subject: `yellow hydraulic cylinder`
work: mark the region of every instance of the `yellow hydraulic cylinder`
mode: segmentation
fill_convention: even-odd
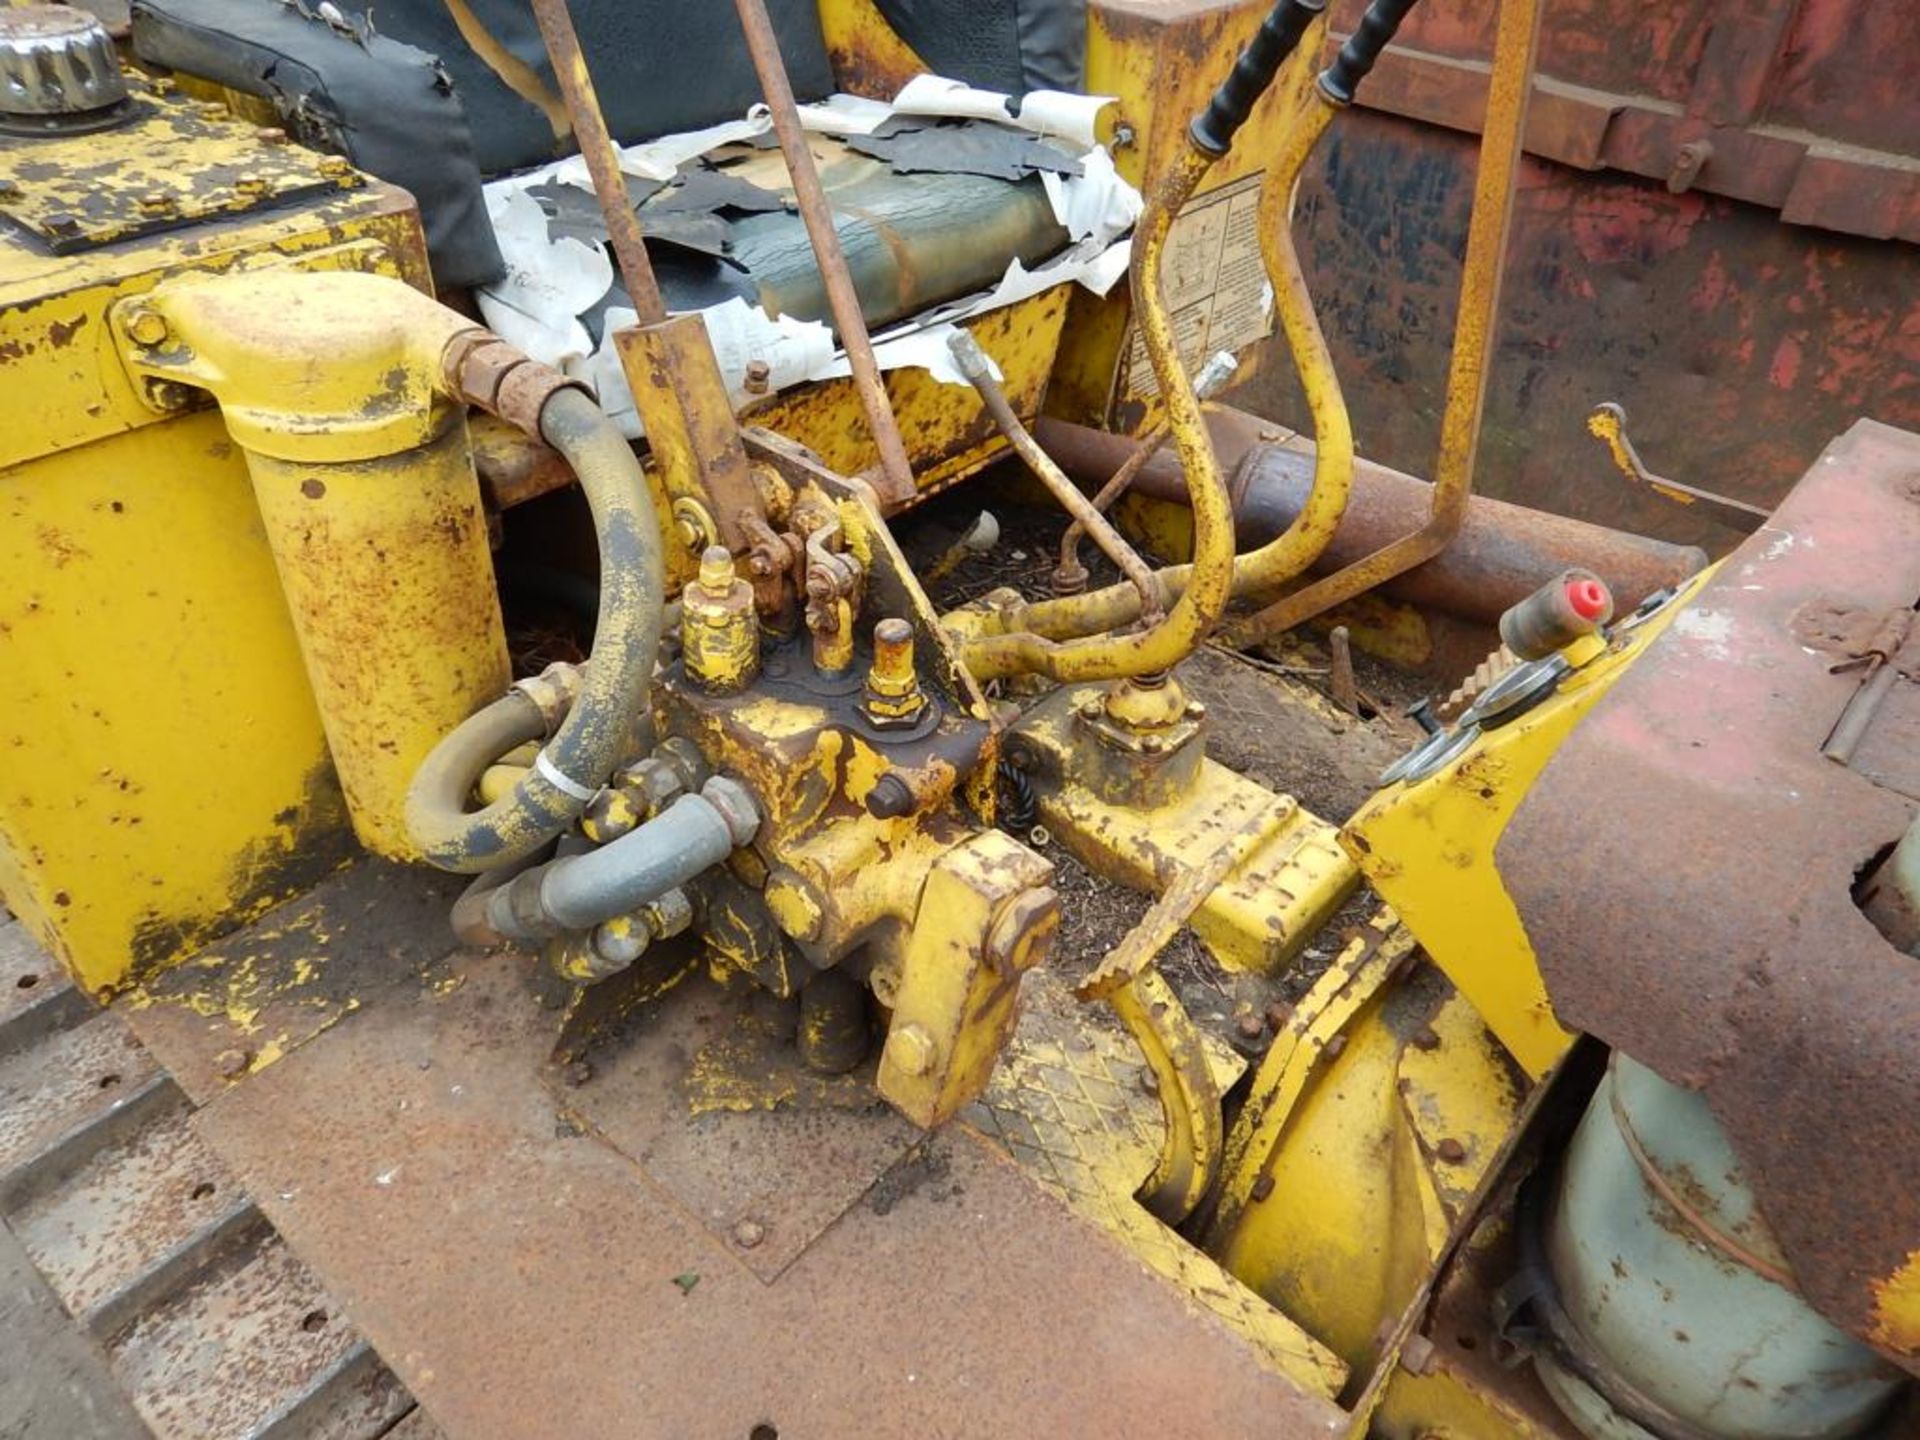
[[[442,736],[507,687],[510,671],[478,487],[461,411],[438,394],[446,347],[472,324],[402,283],[360,274],[303,273],[277,268],[169,283],[113,311],[115,332],[136,375],[212,390],[230,434],[245,453],[266,533],[356,833],[367,849],[391,858],[418,858],[402,820],[406,789],[417,767]]]

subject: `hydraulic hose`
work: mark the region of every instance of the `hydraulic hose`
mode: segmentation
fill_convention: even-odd
[[[598,624],[577,697],[527,773],[506,796],[472,813],[464,808],[482,772],[506,751],[545,732],[536,707],[514,694],[492,703],[452,731],[423,762],[407,794],[406,817],[409,834],[429,863],[448,871],[473,874],[527,859],[577,817],[617,764],[646,703],[661,633],[664,598],[664,569],[659,524],[639,462],[623,436],[590,398],[576,389],[560,389],[551,394],[539,412],[540,436],[569,462],[588,501],[597,533],[600,569]]]
[[[580,932],[638,910],[726,859],[735,848],[752,840],[760,823],[760,813],[745,789],[727,777],[713,777],[695,794],[682,795],[663,811],[623,837],[586,853],[558,858],[492,885],[490,876],[473,886],[455,907],[454,926],[461,939],[470,945],[538,941],[567,932]]]

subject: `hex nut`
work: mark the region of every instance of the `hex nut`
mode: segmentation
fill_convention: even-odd
[[[170,329],[165,318],[160,312],[143,306],[129,312],[125,327],[128,335],[135,343],[148,348],[154,348],[164,343],[169,335]]]

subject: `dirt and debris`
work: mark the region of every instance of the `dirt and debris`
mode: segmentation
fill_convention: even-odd
[[[939,1201],[954,1199],[963,1193],[963,1186],[951,1177],[951,1156],[946,1141],[934,1136],[921,1143],[888,1170],[869,1190],[866,1199],[867,1208],[875,1215],[885,1216],[910,1196],[925,1190],[929,1199]]]
[[[1353,656],[1363,715],[1345,715],[1328,698],[1328,658],[1321,636],[1290,637],[1272,656],[1249,656],[1210,645],[1182,664],[1179,678],[1209,708],[1208,756],[1276,792],[1291,795],[1313,814],[1337,824],[1371,795],[1380,772],[1423,734],[1404,710],[1426,692],[1422,683],[1361,652]],[[1047,597],[1067,518],[1053,507],[1007,501],[1005,489],[970,487],[966,492],[939,497],[893,524],[904,548],[921,574],[950,561],[927,589],[938,609],[957,608],[1001,586],[1034,598]],[[1262,1049],[1266,1038],[1243,1033],[1299,999],[1379,903],[1364,884],[1305,946],[1294,964],[1277,977],[1235,976],[1216,963],[1189,927],[1183,927],[1162,953],[1157,966],[1199,1025],[1244,1051]],[[1153,898],[1095,875],[1053,843],[1042,850],[1054,862],[1063,918],[1052,965],[1069,984],[1111,950],[1142,917]],[[995,515],[1002,539],[983,554],[955,550],[984,507]],[[1080,547],[1092,589],[1118,580],[1118,571],[1090,542]]]

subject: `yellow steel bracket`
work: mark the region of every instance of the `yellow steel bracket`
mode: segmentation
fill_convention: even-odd
[[[1223,1166],[1226,1179],[1210,1228],[1209,1250],[1234,1232],[1263,1172],[1262,1159],[1274,1152],[1314,1072],[1360,1009],[1381,990],[1415,951],[1415,939],[1390,910],[1384,908],[1372,918],[1365,933],[1351,941],[1290,1014],[1263,1058],[1252,1092],[1256,1101],[1243,1109],[1224,1147]]]
[[[1106,998],[1134,1038],[1155,1078],[1165,1123],[1163,1144],[1154,1169],[1135,1195],[1142,1205],[1165,1224],[1177,1225],[1189,1215],[1204,1197],[1218,1172],[1224,1130],[1220,1093],[1213,1079],[1199,1031],[1167,982],[1150,968],[1120,984]]]
[[[1045,698],[1024,716],[1009,742],[1033,775],[1039,816],[1053,836],[1084,865],[1108,879],[1157,894],[1175,877],[1206,866],[1224,840],[1242,831],[1258,835],[1220,882],[1207,890],[1190,916],[1194,932],[1223,967],[1235,971],[1278,972],[1345,899],[1359,879],[1357,868],[1338,843],[1336,830],[1301,806],[1210,759],[1200,757],[1183,783],[1168,783],[1171,794],[1150,805],[1105,777],[1117,752],[1107,743],[1096,717],[1105,714],[1105,691],[1094,687],[1067,687]],[[1171,767],[1185,762],[1196,737],[1178,751],[1139,757]]]
[[[1547,698],[1505,724],[1481,731],[1461,754],[1428,776],[1382,787],[1350,818],[1340,840],[1386,902],[1394,907],[1438,966],[1477,1009],[1495,1035],[1531,1077],[1543,1076],[1573,1040],[1554,1015],[1526,929],[1496,870],[1495,849],[1513,815],[1563,739],[1685,604],[1685,593],[1636,626],[1618,627],[1600,655],[1570,669]],[[1689,594],[1712,573],[1711,569],[1689,583]]]
[[[982,1092],[1014,1028],[1020,977],[1047,955],[1059,923],[1059,901],[1049,886],[1052,864],[998,831],[985,831],[944,854],[928,873],[906,947],[876,1085],[881,1095],[917,1124],[930,1128],[945,1121]]]

